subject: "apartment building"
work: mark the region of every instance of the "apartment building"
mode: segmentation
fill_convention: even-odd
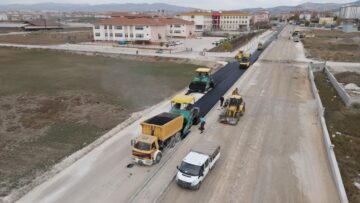
[[[242,30],[248,30],[250,29],[250,25],[251,15],[247,13],[235,11],[222,11],[224,12],[220,12],[220,26],[221,30],[229,31]]]
[[[94,41],[116,41],[139,42],[157,43],[169,41],[170,38],[189,38],[193,36],[194,30],[194,24],[190,21],[169,17],[163,17],[146,15],[138,14],[125,14],[124,13],[120,14],[112,15],[111,18],[100,21],[93,25]]]
[[[181,19],[193,22],[195,26],[195,32],[199,32],[210,31],[212,28],[212,13],[209,11],[197,11],[193,12],[189,12],[180,14]]]
[[[266,10],[260,10],[256,12],[255,11],[254,18],[254,24],[261,22],[269,22],[270,20],[269,16],[269,12]]]
[[[250,23],[251,15],[247,13],[236,11],[194,11],[180,14],[180,18],[190,21],[194,22],[195,26],[195,32],[214,31],[234,31],[238,30],[249,29]]]

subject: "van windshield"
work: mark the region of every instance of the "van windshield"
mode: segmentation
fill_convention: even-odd
[[[191,164],[188,163],[183,161],[180,166],[179,168],[180,172],[184,173],[185,174],[193,176],[197,176],[199,175],[201,166],[199,166]]]
[[[134,145],[134,148],[139,149],[137,150],[150,151],[151,145],[148,143],[138,141],[138,143],[137,141]]]

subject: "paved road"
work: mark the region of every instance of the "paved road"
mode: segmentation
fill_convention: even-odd
[[[303,51],[301,45],[288,40],[289,27],[287,27],[281,35],[264,53],[260,58],[241,78],[233,87],[238,87],[246,102],[247,111],[237,126],[221,125],[215,121],[220,111],[216,109],[210,112],[207,116],[208,129],[201,139],[208,139],[222,144],[222,155],[214,169],[205,180],[199,191],[189,191],[178,187],[173,181],[169,186],[160,199],[161,202],[287,202],[340,202],[332,177],[322,139],[320,124],[317,118],[315,101],[311,93],[309,80],[307,74],[306,64],[299,59],[303,58]]]

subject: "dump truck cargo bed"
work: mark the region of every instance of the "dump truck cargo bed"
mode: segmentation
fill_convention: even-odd
[[[142,130],[142,134],[150,135],[158,137],[159,141],[164,141],[166,140],[177,133],[180,132],[183,127],[184,118],[181,115],[172,113],[164,112],[148,119],[142,123],[141,122]]]

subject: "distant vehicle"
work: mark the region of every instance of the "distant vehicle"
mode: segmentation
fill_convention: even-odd
[[[220,145],[216,143],[204,140],[203,139],[200,143],[193,148],[191,150],[185,157],[181,162],[180,166],[177,166],[178,171],[176,177],[176,182],[178,186],[185,188],[198,190],[200,188],[201,184],[214,166],[216,162],[220,156]]]
[[[260,41],[258,44],[257,50],[262,50],[263,49],[263,45]]]
[[[299,42],[300,40],[298,36],[294,36],[296,37],[293,37],[293,41],[295,42]]]
[[[183,43],[179,41],[175,41],[175,43],[174,41],[175,45],[181,45]]]
[[[220,43],[220,41],[216,41],[212,43],[213,45],[218,46]]]
[[[163,50],[162,49],[158,49],[157,51],[156,49],[156,53],[163,53]]]

